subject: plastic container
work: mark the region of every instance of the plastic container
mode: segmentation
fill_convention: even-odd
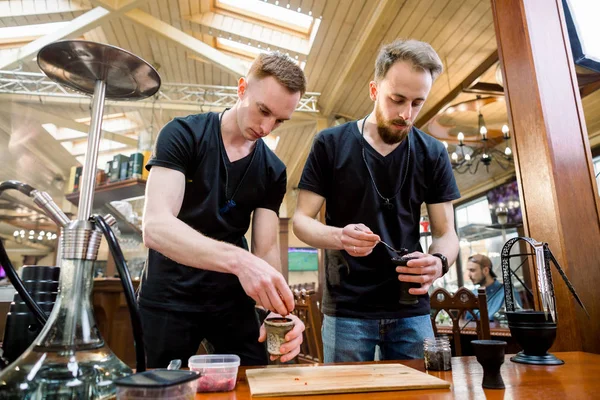
[[[167,399],[170,400],[194,400],[198,381],[197,373],[191,371],[158,369],[135,374],[116,380],[115,383],[117,390],[117,400]]]
[[[213,354],[211,355],[196,355],[191,357],[188,361],[188,366],[190,370],[199,373],[200,377],[198,379],[197,392],[219,392],[230,391],[234,389],[236,384],[238,368],[240,364],[240,358],[236,355],[225,355]]]
[[[428,370],[444,371],[451,370],[451,351],[449,338],[445,336],[435,338],[426,338],[424,341],[424,356],[425,368]]]

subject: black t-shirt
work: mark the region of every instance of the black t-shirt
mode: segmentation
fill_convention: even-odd
[[[184,173],[186,178],[185,192],[178,218],[203,235],[248,249],[243,235],[248,231],[252,212],[258,208],[270,209],[278,213],[286,188],[286,175],[285,166],[262,140],[258,140],[252,153],[245,157],[232,163],[228,159],[221,137],[219,113],[206,113],[177,118],[166,124],[158,136],[153,155],[146,167],[158,166],[173,169]],[[194,268],[177,263],[150,248],[148,260],[140,291],[140,304],[167,309],[187,311],[220,311],[244,302],[252,302],[251,298],[246,295],[235,275]],[[235,206],[224,213],[220,212],[234,192]],[[226,180],[228,185],[226,198]]]
[[[441,142],[413,127],[406,140],[384,158],[363,139],[355,121],[321,131],[315,139],[298,186],[323,196],[326,200],[326,225],[342,227],[352,223],[364,223],[385,242],[397,249],[404,247],[411,251],[421,251],[419,227],[421,205],[447,202],[460,197],[446,150]],[[398,304],[399,288],[398,274],[391,262],[392,253],[382,245],[377,245],[371,254],[365,257],[352,257],[346,251],[326,250],[326,284],[324,290],[323,313],[334,316],[371,319],[400,318],[429,314],[429,295],[420,295],[418,304],[411,306]],[[384,206],[384,202],[377,193],[365,164],[366,158],[377,188],[383,197],[390,198],[400,190],[391,201],[394,207],[391,211]],[[410,140],[410,157],[407,170],[408,140]]]

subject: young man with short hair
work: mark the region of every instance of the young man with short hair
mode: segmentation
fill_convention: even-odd
[[[240,356],[242,365],[262,365],[268,362],[263,342],[266,336],[264,326],[260,328],[255,310],[255,303],[275,313],[286,315],[295,308],[293,296],[280,271],[280,255],[277,241],[278,229],[278,211],[286,190],[286,167],[261,139],[290,118],[306,88],[305,74],[290,58],[278,53],[260,54],[252,65],[247,76],[239,78],[236,105],[222,112],[198,114],[172,120],[163,128],[158,137],[153,156],[146,167],[150,172],[147,184],[143,226],[144,244],[150,248],[147,268],[143,277],[139,299],[149,368],[166,367],[171,359],[186,359],[195,354],[201,341],[206,338],[218,353],[231,353]],[[282,347],[281,362],[289,361],[298,354],[304,326],[299,319],[293,317],[297,323]],[[248,251],[244,235],[249,227],[252,213],[252,252]]]

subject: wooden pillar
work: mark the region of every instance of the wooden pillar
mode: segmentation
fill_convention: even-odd
[[[573,299],[556,271],[552,271],[558,306],[558,331],[553,351],[579,350],[600,353],[600,293],[597,289],[600,278],[600,222],[597,204],[598,198],[593,172],[587,132],[562,7],[560,0],[491,0],[493,11],[500,59],[503,69],[505,90],[514,140],[517,176],[521,193],[525,235],[547,243],[579,293],[591,316],[589,320]]]
[[[290,218],[283,218],[279,217],[279,244],[280,248],[281,268],[281,272],[287,282],[289,282],[288,255],[289,240],[288,238],[289,228],[289,224]]]
[[[322,298],[323,290],[325,283],[325,275],[326,271],[325,260],[325,249],[318,249],[318,278],[317,291],[320,299]],[[324,202],[317,216],[317,220],[322,223],[326,225],[326,202]]]

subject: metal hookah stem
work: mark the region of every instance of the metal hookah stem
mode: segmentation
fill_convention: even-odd
[[[78,219],[82,221],[87,221],[91,214],[94,194],[97,160],[101,134],[101,129],[106,88],[106,84],[104,80],[96,80],[95,85],[93,99],[91,120],[86,153],[83,169],[79,203],[78,208]]]
[[[95,183],[97,161],[101,136],[101,129],[106,88],[106,84],[104,80],[96,80],[95,85],[92,106],[91,120],[86,153],[83,167],[81,193],[78,206],[78,220],[81,222],[89,220],[92,211]],[[65,320],[65,337],[70,341],[69,346],[74,352],[75,346],[74,342],[76,335],[77,321],[81,311],[81,290],[84,278],[83,274],[91,273],[91,271],[83,271],[85,262],[84,259],[70,259],[63,262],[68,262],[75,263],[73,282],[73,297],[68,306],[71,313],[70,317]]]

